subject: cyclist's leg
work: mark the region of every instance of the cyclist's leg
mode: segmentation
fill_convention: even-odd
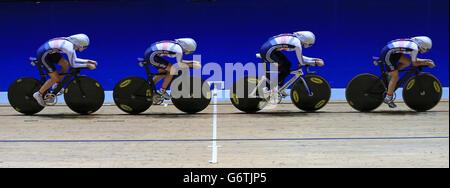
[[[390,108],[395,108],[396,106],[393,101],[393,97],[396,87],[398,81],[400,76],[399,75],[399,71],[401,67],[405,66],[405,62],[400,62],[399,61],[403,55],[404,54],[391,54],[389,57],[385,58],[385,62],[387,66],[387,71],[389,72],[390,78],[387,93],[384,102],[388,104]],[[397,64],[398,61],[399,63]]]
[[[39,59],[40,63],[43,65],[44,69],[48,74],[51,78],[45,82],[41,88],[36,92],[33,94],[33,98],[38,102],[38,104],[44,107],[46,106],[46,104],[43,98],[43,94],[53,85],[57,82],[60,82],[60,77],[57,71],[56,72],[55,64],[57,64],[59,60],[59,56],[52,54],[48,54],[47,56],[42,58],[43,59]]]
[[[166,90],[168,89],[169,85],[171,82],[174,75],[172,74],[171,73],[172,63],[171,65],[170,63],[166,66],[167,67],[161,70],[166,72],[166,73],[164,81],[162,85],[161,89],[165,91]]]
[[[389,73],[391,77],[390,81],[389,82],[387,94],[388,96],[392,96],[395,91],[396,85],[399,79],[399,74],[398,70],[392,70],[394,71],[390,71]]]
[[[42,95],[44,93],[52,86],[56,83],[62,82],[61,81],[60,76],[57,71],[55,67],[55,64],[58,64],[61,59],[61,58],[65,58],[60,54],[49,54],[46,56],[42,58],[44,59],[40,60],[45,70],[51,78],[45,82],[41,88],[40,87],[39,93]]]
[[[59,79],[60,81],[63,80],[64,77],[65,76],[60,74],[64,74],[67,73],[70,67],[69,63],[62,55],[59,61],[58,60],[58,65],[62,66],[61,67],[61,70],[59,72]]]
[[[56,83],[57,83],[61,82],[60,77],[57,71],[53,71],[55,72],[49,73],[47,74],[52,78],[48,80],[44,83],[44,84],[39,91],[39,92],[41,95]]]
[[[271,52],[273,53],[271,54],[266,56],[267,57],[266,59],[269,64],[270,71],[274,71],[278,72],[278,74],[275,78],[275,79],[271,76],[270,72],[267,72],[266,75],[267,79],[271,80],[270,81],[270,85],[269,88],[270,90],[274,89],[278,86],[279,80],[279,61],[278,56],[274,55],[273,54],[275,52]],[[272,67],[275,67],[276,69],[277,70],[272,70]]]
[[[391,56],[391,62],[397,62],[399,63],[395,66],[396,68],[395,70],[389,71],[389,73],[391,77],[388,88],[387,94],[388,96],[392,96],[395,91],[397,83],[400,78],[399,74],[399,70],[401,70],[407,67],[411,64],[411,62],[409,58],[403,54],[394,54],[392,58]]]
[[[387,94],[390,96],[392,96],[395,91],[396,86],[398,81],[400,77],[399,74],[399,70],[401,70],[405,68],[410,65],[411,62],[410,61],[404,54],[392,54],[389,60],[390,65],[395,64],[393,66],[388,66],[389,70],[389,73],[391,77],[388,88]],[[398,62],[398,64],[396,64],[393,63]],[[394,67],[393,68],[393,69],[390,68]]]
[[[292,65],[292,64],[289,60],[282,52],[278,51],[277,51],[273,53],[273,58],[277,59],[279,64],[278,70],[279,68],[278,82],[278,86],[281,87],[283,86],[286,79],[289,75],[290,73],[290,69]]]
[[[159,69],[160,72],[166,72],[166,74],[164,76],[165,78],[163,83],[159,91],[156,92],[161,95],[165,100],[171,99],[170,95],[166,92],[172,80],[174,75],[173,74],[172,75],[170,71],[172,67],[173,66],[169,63],[165,69]]]
[[[156,76],[154,79],[155,83],[159,82],[163,77],[165,78],[163,83],[158,93],[166,99],[170,99],[170,97],[166,91],[168,88],[172,80],[173,76],[171,73],[172,65],[171,63],[164,59],[158,56],[154,56],[153,59],[150,59],[150,63],[161,73],[165,73],[165,75]]]
[[[158,75],[153,77],[153,82],[156,84],[160,81],[166,76],[164,75]],[[158,72],[163,73],[161,72],[165,72],[165,70],[163,69],[158,69]]]
[[[402,54],[401,55],[398,61],[399,64],[397,69],[400,70],[401,70],[407,67],[411,64],[411,61],[406,55]]]
[[[266,63],[265,71],[266,71],[265,77],[271,82],[269,88],[271,89],[277,86],[278,82],[276,79],[272,79],[270,71],[274,71],[270,69],[273,67],[271,66],[276,66],[278,70],[278,61],[277,57],[273,55],[274,51],[278,50],[276,49],[278,48],[274,46],[268,41],[262,45],[260,49],[260,53],[259,53],[262,60],[262,61]],[[276,59],[271,59],[274,58]]]
[[[150,59],[149,62],[154,68],[158,70],[159,73],[166,73],[167,71],[166,72],[167,65],[171,64],[166,60],[158,56],[154,56],[153,59]],[[156,84],[163,79],[166,75],[158,75],[153,77],[153,82]]]

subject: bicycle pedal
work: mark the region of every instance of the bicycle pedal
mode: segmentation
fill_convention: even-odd
[[[44,99],[45,104],[48,106],[53,106],[57,104],[57,96],[53,94],[49,93],[45,95],[43,99]]]

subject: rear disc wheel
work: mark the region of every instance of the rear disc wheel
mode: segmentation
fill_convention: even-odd
[[[187,113],[192,114],[200,112],[207,108],[209,106],[211,99],[211,88],[209,84],[203,79],[199,77],[193,76],[181,76],[180,78],[176,79],[173,83],[171,87],[171,91],[172,101],[175,107],[180,110]]]
[[[11,84],[8,90],[8,99],[11,106],[17,111],[23,114],[28,115],[32,115],[41,111],[45,108],[41,106],[37,103],[37,101],[33,98],[33,94],[38,91],[42,87],[41,83],[37,79],[30,77],[24,77],[19,79],[18,79]]]
[[[153,102],[153,90],[150,84],[144,79],[140,77],[131,76],[123,79],[118,82],[115,87],[113,91],[113,95],[114,101],[117,107],[121,110],[127,113],[132,114],[139,114],[149,109]]]
[[[230,92],[230,99],[233,105],[234,106],[241,111],[248,113],[254,113],[259,111],[263,109],[267,105],[268,101],[265,100],[263,96],[263,88],[270,85],[263,85],[258,88],[258,84],[260,80],[255,76],[246,76],[239,79],[234,83],[232,88]]]

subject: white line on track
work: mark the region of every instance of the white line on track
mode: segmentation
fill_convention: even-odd
[[[210,163],[215,164],[219,163],[218,162],[218,155],[217,136],[217,100],[219,96],[218,95],[218,86],[217,86],[219,83],[222,90],[224,86],[224,82],[222,81],[210,81],[209,84],[214,84],[214,88],[212,96],[213,98],[213,131],[212,142],[212,146],[210,146],[212,149],[212,158],[210,162]]]

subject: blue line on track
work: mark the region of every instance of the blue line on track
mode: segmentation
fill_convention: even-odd
[[[163,140],[165,139],[143,140],[0,140],[0,143],[97,143],[118,142],[203,142],[220,141],[224,142],[231,141],[315,141],[352,140],[397,140],[430,139],[447,139],[450,137],[358,137],[356,138],[278,138],[256,139],[169,139]]]

